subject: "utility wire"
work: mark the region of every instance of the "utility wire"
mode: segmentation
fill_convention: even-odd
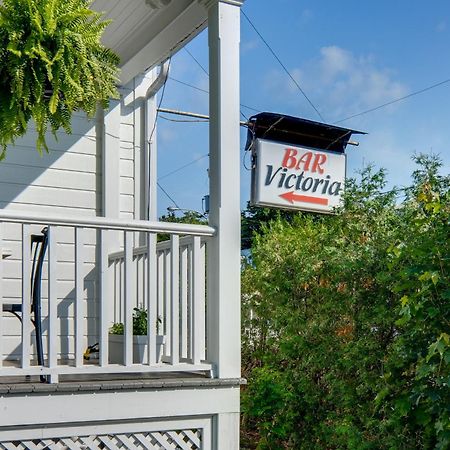
[[[176,79],[172,77],[169,77],[170,80],[183,85],[199,91],[204,93],[209,94],[209,91],[205,89],[199,87],[180,80]],[[257,109],[250,106],[244,104],[240,104],[240,106],[249,110],[256,112],[261,112],[261,109]]]
[[[164,82],[161,94],[160,100],[158,105],[154,122],[148,141],[151,142],[151,140],[155,131],[159,112],[159,110],[162,104],[168,79],[168,75],[170,70],[171,61],[171,57],[169,58],[167,74],[165,79]],[[175,206],[179,207],[175,200],[174,200],[160,184],[157,180],[157,185],[162,191],[171,201]]]
[[[209,156],[209,154],[205,154],[201,156],[178,168],[170,172],[163,175],[164,176],[159,177],[159,180],[161,180],[174,174],[203,159]]]
[[[160,106],[161,107],[164,96],[167,83],[168,79],[168,75],[170,71],[171,60],[171,56],[170,56],[168,64],[167,74],[165,78],[159,103],[157,108],[154,122],[151,133],[150,134],[148,138],[149,144],[151,141],[156,128],[159,111]]]
[[[278,56],[253,23],[244,11],[241,8],[241,12],[251,26],[266,46],[271,53],[275,58],[292,81],[310,105],[315,111],[322,121],[325,122],[325,120],[317,108],[310,99],[305,92],[301,87]]]
[[[181,123],[206,123],[210,121],[206,119],[172,119],[168,117],[160,115],[159,114],[159,118],[163,119],[167,121]]]
[[[169,79],[175,82],[191,88],[207,94],[209,94],[209,91],[207,90],[180,80],[176,79],[172,77],[169,77]]]
[[[195,57],[187,48],[188,47],[184,47],[185,51],[187,52],[200,68],[206,75],[209,79],[209,74],[205,67],[198,61]],[[240,113],[243,118],[247,121],[248,121],[248,117],[240,110]]]
[[[192,53],[188,50],[186,46],[185,45],[184,49],[197,64],[200,68],[206,75],[208,78],[209,76],[209,74],[205,67],[198,61]]]
[[[335,124],[343,122],[359,116],[361,116],[380,109],[393,104],[404,100],[432,89],[448,83],[450,82],[450,78],[434,84],[417,91],[411,93],[404,96],[385,103],[380,105],[361,112],[350,116],[340,120],[334,122]]]
[[[176,202],[167,192],[161,185],[158,180],[157,185],[162,191],[171,202],[178,208],[180,208],[178,204]]]

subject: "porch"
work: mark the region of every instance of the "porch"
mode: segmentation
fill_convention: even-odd
[[[37,215],[8,211],[0,211],[0,252],[3,256],[0,260],[0,302],[4,305],[20,305],[20,320],[7,311],[0,315],[0,380],[7,377],[48,376],[50,382],[57,382],[61,376],[79,375],[92,376],[111,374],[187,372],[211,373],[213,366],[207,359],[207,312],[205,254],[208,241],[214,234],[214,229],[208,226],[129,220],[96,218],[41,217]],[[30,236],[46,226],[48,231],[48,249],[44,259],[42,275],[42,336],[44,360],[42,365],[36,365],[36,329],[31,312],[32,293],[31,278],[33,262]],[[133,308],[148,310],[145,360],[139,362],[133,361]],[[111,363],[110,330],[112,323],[123,323],[124,330],[121,362]],[[98,353],[84,357],[87,347],[98,344]],[[160,355],[157,355],[157,335],[165,336]],[[158,235],[164,235],[167,241],[157,242]],[[108,248],[117,248],[116,252],[108,252]]]

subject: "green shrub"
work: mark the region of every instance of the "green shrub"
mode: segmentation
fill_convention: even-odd
[[[243,338],[243,370],[249,382],[243,393],[243,434],[256,436],[255,449],[440,449],[449,448],[449,320],[449,193],[448,178],[437,176],[439,165],[434,158],[419,156],[421,167],[414,177],[415,182],[403,204],[396,204],[396,191],[385,193],[384,171],[363,170],[360,181],[349,180],[345,197],[345,207],[336,215],[319,217],[300,213],[288,221],[274,220],[255,237],[251,259],[242,272]]]

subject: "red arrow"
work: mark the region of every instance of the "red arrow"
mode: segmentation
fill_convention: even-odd
[[[290,191],[292,192],[288,192],[278,195],[282,198],[286,200],[292,204],[295,202],[300,202],[316,204],[323,205],[328,205],[328,199],[324,198],[315,197],[295,194],[295,191]]]

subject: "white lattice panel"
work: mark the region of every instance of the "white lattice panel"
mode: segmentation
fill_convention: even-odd
[[[179,430],[159,432],[137,433],[127,433],[53,438],[25,440],[19,441],[6,441],[0,442],[0,450],[78,450],[82,449],[91,450],[99,450],[103,449],[114,450],[118,449],[143,450],[196,450],[202,448],[202,429],[188,429],[186,430]]]

